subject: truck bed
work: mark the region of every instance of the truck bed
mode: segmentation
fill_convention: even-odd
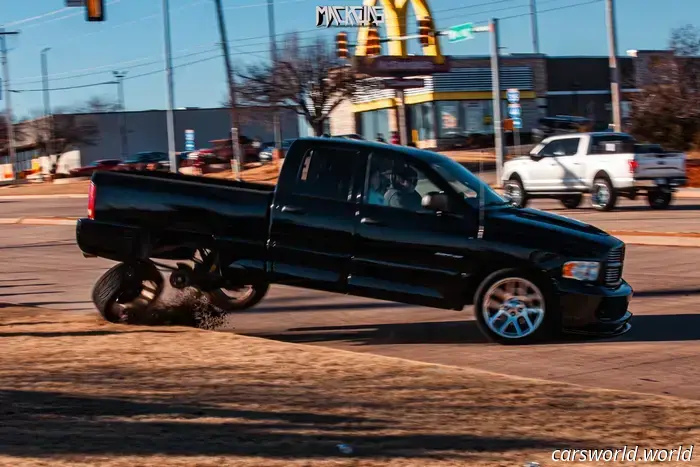
[[[84,251],[93,249],[87,242],[95,242],[93,254],[118,260],[131,255],[169,259],[190,258],[196,248],[225,247],[217,249],[225,251],[235,248],[262,248],[263,255],[268,229],[269,211],[276,186],[178,174],[149,172],[97,172],[92,177],[95,193],[94,218],[80,222],[77,235],[83,240],[81,247]],[[108,243],[100,238],[100,230],[112,237],[119,237]],[[114,231],[114,226],[119,226],[120,232]]]

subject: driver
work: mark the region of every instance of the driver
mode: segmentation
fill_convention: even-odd
[[[392,185],[390,189],[385,194],[385,200],[387,206],[402,208],[414,211],[418,211],[422,209],[421,196],[415,190],[417,183],[418,175],[415,170],[407,166],[395,167],[391,177]]]

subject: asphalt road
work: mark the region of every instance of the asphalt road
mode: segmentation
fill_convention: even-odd
[[[676,199],[673,205],[668,211],[651,210],[642,200],[633,201],[622,200],[618,209],[613,212],[598,212],[592,209],[586,198],[581,208],[573,210],[566,209],[556,200],[534,200],[530,207],[549,210],[558,214],[579,219],[607,230],[639,230],[661,232],[700,232],[700,199]],[[31,216],[51,216],[80,217],[86,215],[87,199],[44,199],[4,200],[0,196],[0,218]]]
[[[468,366],[507,374],[563,381],[599,387],[626,389],[700,399],[700,307],[700,271],[697,266],[697,249],[681,248],[629,246],[624,276],[635,288],[633,329],[623,337],[608,340],[572,339],[557,343],[512,348],[486,343],[477,330],[469,309],[459,312],[417,307],[283,287],[273,287],[268,297],[255,309],[232,316],[229,322],[236,332],[294,342],[300,342],[451,365]],[[73,227],[5,225],[0,227],[0,242],[3,258],[0,264],[0,302],[41,306],[76,312],[95,312],[89,297],[92,284],[113,263],[100,259],[84,259],[74,244]]]

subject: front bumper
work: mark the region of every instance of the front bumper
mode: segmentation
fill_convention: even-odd
[[[626,333],[631,327],[629,322],[632,316],[628,309],[633,293],[632,287],[623,280],[618,287],[613,289],[601,285],[589,284],[572,280],[559,280],[557,284],[559,304],[562,320],[562,327],[565,332],[604,336],[614,336]]]

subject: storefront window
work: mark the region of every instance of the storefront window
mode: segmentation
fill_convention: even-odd
[[[462,127],[460,119],[460,101],[443,101],[436,103],[438,107],[440,137],[447,137],[456,133],[462,133]]]
[[[389,114],[388,109],[379,109],[381,110],[363,112],[361,115],[361,133],[364,138],[372,140],[376,139],[377,135],[381,134],[385,139],[389,139]]]

